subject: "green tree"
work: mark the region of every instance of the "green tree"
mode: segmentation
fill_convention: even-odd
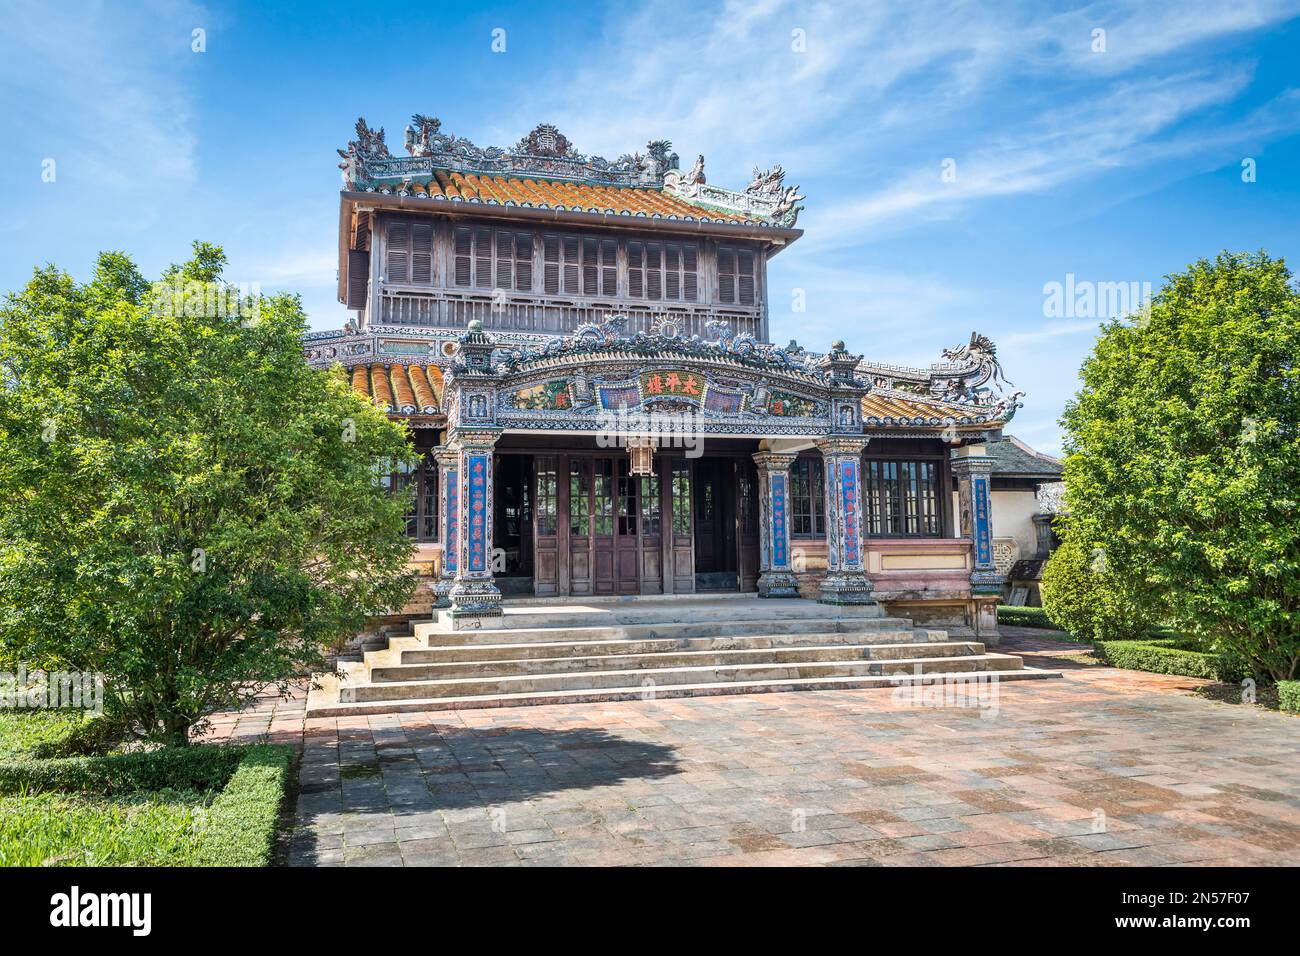
[[[1101,550],[1109,570],[1159,602],[1164,620],[1175,628],[1241,655],[1262,672],[1279,679],[1295,677],[1300,666],[1300,390],[1300,297],[1283,262],[1266,256],[1225,253],[1169,277],[1147,311],[1132,322],[1108,322],[1081,371],[1083,387],[1065,411],[1066,451],[1065,479],[1070,510],[1069,537]]]
[[[1040,584],[1044,611],[1052,622],[1080,640],[1109,640],[1138,638],[1151,628],[1150,609],[1141,601],[1141,595],[1126,591],[1123,578],[1110,572],[1099,549],[1092,553],[1067,532],[1065,541],[1052,553],[1043,570]]]
[[[101,254],[92,281],[82,285],[52,266],[37,270],[23,292],[9,295],[0,309],[0,655],[6,663],[103,673],[109,704],[139,735],[181,746],[212,711],[241,703],[269,684],[285,691],[287,679],[321,665],[324,647],[359,628],[367,614],[400,605],[410,593],[409,544],[403,533],[405,503],[376,485],[376,462],[408,460],[412,454],[403,428],[350,390],[340,374],[309,368],[301,354],[305,317],[297,297],[239,298],[220,276],[226,259],[220,248],[196,242],[192,261],[169,269],[152,287],[122,253]]]

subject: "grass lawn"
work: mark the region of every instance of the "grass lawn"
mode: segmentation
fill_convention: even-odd
[[[43,756],[83,725],[80,717],[61,712],[0,712],[0,866],[70,865],[258,866],[270,863],[292,755],[291,748],[281,746],[225,747],[199,746],[134,753],[50,759]]]

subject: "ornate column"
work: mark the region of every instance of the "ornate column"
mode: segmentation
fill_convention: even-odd
[[[821,585],[819,601],[830,604],[874,605],[873,585],[867,574],[861,521],[862,511],[861,472],[862,454],[870,439],[862,433],[861,400],[868,387],[855,373],[860,357],[847,352],[843,341],[835,341],[821,363],[831,393],[829,433],[815,443],[823,454],[827,533],[827,573]]]
[[[502,614],[500,592],[493,580],[493,542],[493,453],[502,429],[496,423],[497,387],[501,375],[491,362],[496,341],[485,333],[480,320],[472,320],[458,342],[457,359],[448,378],[450,446],[456,457],[456,562],[454,583],[449,593],[452,630],[470,629],[491,626]]]
[[[798,597],[797,580],[791,568],[788,513],[790,468],[797,456],[763,451],[752,456],[757,466],[759,482],[760,549],[760,574],[757,584],[759,596],[773,598]]]
[[[996,608],[1001,599],[1004,579],[995,566],[993,548],[993,532],[991,514],[991,477],[992,459],[987,456],[985,445],[981,441],[958,448],[951,468],[958,481],[960,524],[960,534],[972,542],[973,570],[970,578],[973,609],[973,628],[978,636],[998,637]]]
[[[866,573],[861,521],[861,456],[868,442],[867,436],[831,436],[816,441],[824,462],[827,538],[827,573],[821,585],[820,602],[831,604],[875,604],[874,587]]]
[[[469,429],[456,431],[452,442],[457,454],[458,504],[458,525],[456,566],[454,584],[450,590],[451,614],[454,630],[482,627],[487,618],[499,618],[502,613],[500,592],[494,583],[493,564],[493,456],[495,444],[500,433],[498,429]]]
[[[443,550],[442,565],[438,581],[434,583],[435,607],[442,609],[450,607],[450,592],[455,582],[458,559],[458,532],[460,520],[459,507],[460,496],[458,483],[459,469],[459,452],[445,445],[434,450],[434,456],[439,468],[439,500],[441,525],[440,532]]]

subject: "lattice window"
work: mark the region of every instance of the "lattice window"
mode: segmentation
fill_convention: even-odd
[[[586,459],[574,459],[570,461],[569,494],[570,533],[575,536],[588,536],[590,532],[591,461]]]
[[[790,534],[801,537],[820,537],[825,535],[825,512],[824,469],[823,460],[816,458],[799,458],[791,465],[789,490],[790,504]]]
[[[672,528],[674,535],[688,536],[692,533],[691,514],[690,467],[688,462],[674,462],[672,466],[671,479],[672,514]]]
[[[903,461],[867,460],[866,465],[866,485],[864,491],[865,531],[868,536],[893,537],[940,536],[942,532],[942,518],[939,482],[940,463],[935,461]]]
[[[558,480],[556,459],[551,456],[539,456],[536,460],[536,531],[539,536],[556,535],[558,509]]]

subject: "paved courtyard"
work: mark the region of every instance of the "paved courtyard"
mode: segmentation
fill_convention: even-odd
[[[1064,679],[1005,683],[974,701],[916,700],[910,691],[869,690],[777,694],[304,720],[302,699],[261,706],[217,721],[213,737],[301,741],[303,750],[291,865],[703,864],[708,865],[1300,865],[1300,718],[1191,697],[1198,680],[1090,667],[1067,669]],[[1031,666],[1047,666],[1069,646],[1011,638]]]

